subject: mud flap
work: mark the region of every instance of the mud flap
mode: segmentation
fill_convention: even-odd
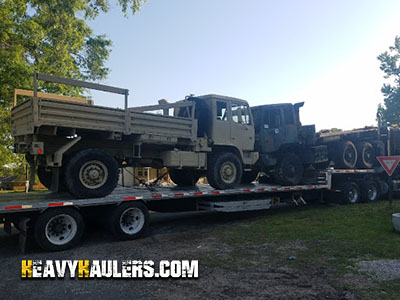
[[[19,248],[21,253],[24,254],[26,251],[28,243],[28,223],[30,220],[30,218],[24,217],[23,217],[19,219],[17,225],[16,223],[16,227],[19,231]]]

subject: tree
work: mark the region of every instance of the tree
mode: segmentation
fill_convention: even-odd
[[[390,82],[384,84],[381,90],[384,96],[384,101],[383,105],[379,104],[377,113],[385,127],[400,123],[400,36],[396,36],[394,46],[390,46],[388,51],[386,51],[378,56],[378,60],[381,62],[380,69],[385,72],[384,78],[389,79]]]
[[[0,166],[16,161],[16,156],[12,154],[12,140],[10,136],[9,118],[13,99],[14,88],[32,89],[33,81],[32,73],[38,72],[71,78],[93,81],[105,78],[110,70],[104,65],[108,58],[112,42],[103,35],[95,35],[92,29],[87,25],[85,21],[96,18],[100,12],[107,12],[109,8],[107,0],[0,0]],[[82,94],[82,89],[72,87],[46,83],[42,83],[40,87],[41,91],[74,95]],[[133,15],[145,0],[116,0],[126,17],[130,11]]]

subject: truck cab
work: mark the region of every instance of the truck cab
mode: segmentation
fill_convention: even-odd
[[[197,97],[190,97],[189,100],[196,102],[195,109],[195,117],[198,121],[198,137],[204,137],[208,138],[209,146],[215,149],[219,147],[224,148],[229,148],[240,155],[244,164],[254,164],[254,158],[247,153],[254,151],[255,135],[253,120],[251,111],[247,101],[235,98],[211,94]]]
[[[297,184],[302,178],[304,167],[313,164],[327,162],[327,150],[325,146],[316,146],[316,140],[315,125],[309,125],[303,126],[300,121],[299,114],[299,109],[305,104],[303,102],[292,104],[288,103],[257,106],[252,108],[252,113],[254,118],[255,136],[255,151],[259,152],[260,158],[258,165],[260,169],[274,177],[274,181],[283,184]]]
[[[306,126],[302,127],[299,117],[299,108],[303,106],[304,102],[293,104],[287,103],[281,104],[265,105],[253,107],[252,112],[254,116],[256,141],[255,146],[257,151],[261,153],[271,153],[282,149],[282,147],[289,147],[301,143],[307,142],[307,138],[304,139],[305,135],[300,133],[304,132],[308,136],[314,137],[315,133],[310,126]],[[303,130],[307,128],[309,130]]]

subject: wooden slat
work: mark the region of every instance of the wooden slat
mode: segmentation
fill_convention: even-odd
[[[39,99],[55,100],[61,101],[65,101],[77,103],[87,104],[92,105],[94,104],[93,100],[89,100],[85,98],[81,97],[74,97],[61,95],[46,93],[41,92],[37,92],[37,95]],[[18,105],[17,104],[17,96],[22,96],[33,97],[34,95],[33,91],[20,89],[15,89],[14,94],[14,106]]]

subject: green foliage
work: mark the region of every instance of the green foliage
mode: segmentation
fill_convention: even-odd
[[[32,73],[37,72],[77,79],[93,81],[105,78],[110,70],[104,65],[108,58],[112,42],[103,35],[95,35],[90,27],[86,24],[86,20],[93,19],[101,12],[107,12],[110,4],[105,0],[0,0],[0,158],[0,166],[16,161],[16,156],[12,154],[12,140],[10,135],[9,116],[15,88],[32,89],[33,81]],[[53,84],[46,84],[41,82],[41,91],[71,95],[82,94],[82,89]],[[127,16],[129,11],[134,14],[145,0],[118,0],[117,4],[121,6],[122,12]]]
[[[384,101],[383,105],[379,104],[377,112],[381,119],[384,126],[398,124],[400,123],[400,37],[396,35],[394,46],[390,46],[389,50],[379,55],[377,59],[381,62],[380,69],[385,73],[384,77],[390,81],[384,84],[381,90],[384,96]]]

